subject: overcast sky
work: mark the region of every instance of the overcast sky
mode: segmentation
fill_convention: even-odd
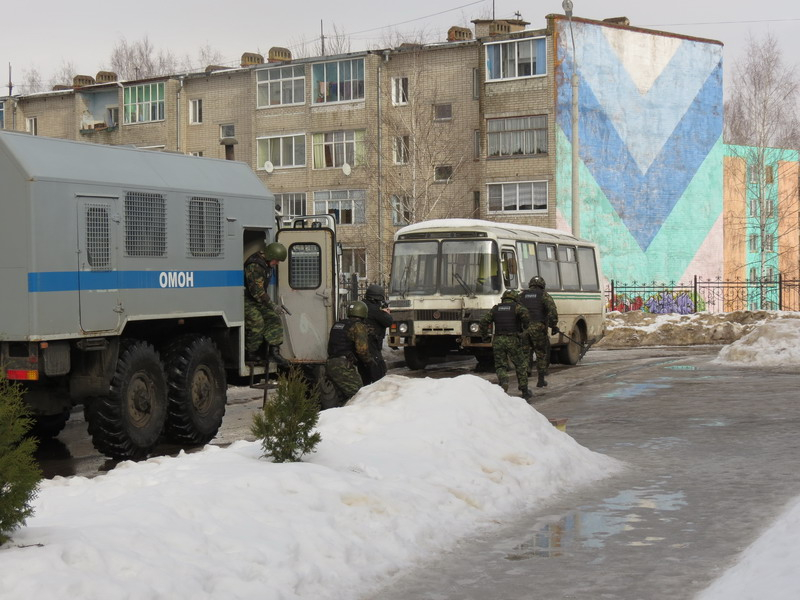
[[[544,27],[547,13],[563,13],[560,0],[524,3],[513,0],[446,0],[437,4],[426,0],[407,0],[398,4],[359,0],[336,3],[319,0],[280,2],[237,0],[229,3],[200,0],[140,0],[127,4],[112,4],[98,0],[44,0],[36,5],[36,15],[30,5],[19,5],[14,12],[15,26],[5,26],[0,39],[0,63],[4,68],[0,94],[7,94],[8,64],[12,66],[12,80],[22,81],[24,71],[36,68],[45,82],[67,61],[81,74],[95,75],[98,70],[107,69],[112,48],[118,40],[138,41],[146,35],[155,48],[169,51],[179,57],[197,57],[199,48],[207,45],[221,53],[224,64],[237,65],[242,52],[265,52],[272,46],[296,47],[315,42],[319,38],[321,20],[327,36],[336,28],[351,37],[351,50],[385,46],[392,32],[412,33],[424,30],[436,40],[443,40],[450,25],[469,25],[470,19],[491,17],[506,18],[519,11],[532,28]],[[795,0],[778,0],[765,4],[740,0],[574,0],[574,16],[599,19],[615,16],[627,16],[633,25],[723,41],[726,71],[729,76],[734,62],[743,55],[748,35],[759,38],[770,32],[779,40],[786,62],[800,64],[800,4]]]

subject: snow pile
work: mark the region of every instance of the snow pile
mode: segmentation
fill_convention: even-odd
[[[318,422],[323,441],[304,463],[275,464],[261,457],[260,443],[240,441],[225,449],[210,446],[198,453],[156,458],[141,463],[125,462],[104,476],[61,478],[43,482],[33,516],[0,551],[0,596],[5,600],[28,600],[32,598],[231,599],[269,598],[277,600],[355,598],[385,581],[389,575],[453,544],[456,540],[500,519],[533,507],[557,493],[608,476],[622,468],[620,462],[582,447],[521,399],[507,396],[499,387],[470,374],[451,379],[410,379],[392,374],[374,385],[363,388],[346,407],[325,411]]]
[[[749,334],[766,323],[775,321],[781,327],[788,322],[790,328],[800,317],[799,312],[764,311],[738,311],[727,313],[698,313],[686,315],[674,314],[655,314],[642,311],[620,312],[615,311],[607,313],[605,336],[595,347],[615,348],[639,346],[678,346],[701,345],[721,345],[730,344]]]
[[[753,366],[773,367],[778,366],[800,366],[800,319],[776,319],[765,323],[740,339],[721,349],[719,355],[713,362],[720,364],[742,364]]]

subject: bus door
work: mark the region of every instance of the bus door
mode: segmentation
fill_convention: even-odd
[[[327,343],[329,332],[337,317],[338,287],[335,232],[333,219],[328,215],[310,217],[297,217],[291,222],[289,227],[279,230],[275,239],[287,248],[287,260],[278,267],[277,302],[283,305],[288,312],[283,316],[285,338],[281,352],[284,357],[301,362],[318,363],[327,360]]]
[[[503,247],[501,250],[501,261],[504,285],[505,289],[518,289],[520,282],[518,265],[515,251],[513,247]]]

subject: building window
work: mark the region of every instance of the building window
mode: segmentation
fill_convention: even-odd
[[[4,129],[4,102],[0,102],[0,129]]]
[[[480,97],[480,72],[478,68],[472,68],[472,95],[473,99],[478,100]]]
[[[259,108],[282,105],[301,104],[305,102],[304,88],[305,84],[305,69],[303,65],[283,67],[259,70],[257,74],[257,104]]]
[[[195,99],[190,101],[190,109],[189,122],[192,124],[199,124],[203,122],[202,99]]]
[[[306,215],[306,193],[283,193],[281,194],[275,194],[275,198],[276,210],[278,206],[283,216],[292,217]]]
[[[312,140],[313,146],[313,168],[318,169],[335,167],[340,168],[346,163],[352,167],[364,164],[364,130],[355,130],[313,134]]]
[[[492,184],[488,184],[488,211],[496,213],[507,213],[543,211],[547,211],[547,181],[536,181],[534,182],[523,182]]]
[[[38,117],[30,117],[26,119],[26,132],[27,132],[33,135],[38,135]]]
[[[271,162],[274,167],[304,167],[306,164],[305,134],[297,134],[297,135],[257,138],[257,168],[263,169],[267,161]]]
[[[353,274],[362,279],[366,277],[366,250],[363,248],[343,248],[341,256],[341,272],[343,277],[347,282]]]
[[[749,248],[751,253],[755,253],[759,251],[758,242],[758,235],[756,234],[751,234],[749,237]]]
[[[360,100],[364,98],[364,58],[313,64],[312,69],[312,86],[315,102],[319,103],[338,102]]]
[[[397,136],[394,138],[393,151],[395,164],[408,164],[410,157],[410,136]]]
[[[222,256],[223,240],[222,207],[220,200],[216,198],[193,197],[189,199],[187,224],[188,228],[188,248],[190,256],[208,258]]]
[[[165,84],[162,82],[132,86],[124,88],[124,124],[130,124],[165,120]]]
[[[409,82],[408,77],[397,77],[392,79],[392,102],[394,106],[405,105],[408,103],[409,91]]]
[[[231,124],[221,124],[220,127],[220,138],[235,138],[235,125]]]
[[[315,214],[332,214],[338,224],[359,224],[365,222],[366,190],[327,190],[314,192]]]
[[[403,226],[411,223],[412,221],[411,198],[404,196],[393,195],[391,199],[392,205],[392,223],[396,226]]]
[[[452,178],[453,172],[453,167],[448,165],[441,165],[435,167],[434,172],[434,180],[437,182],[448,182]]]
[[[188,155],[197,157],[201,157],[204,155],[203,152],[204,151],[191,151],[187,152]]]
[[[111,128],[116,126],[119,122],[119,108],[116,106],[106,108],[106,123],[107,127]]]
[[[528,116],[511,118],[491,119],[487,121],[487,133],[488,149],[487,156],[492,157],[546,154],[548,150],[547,141],[547,116]]]
[[[515,41],[486,44],[486,71],[488,80],[498,80],[537,76],[546,74],[546,49],[545,38],[528,38]]]
[[[434,120],[439,121],[452,120],[452,104],[446,103],[442,104],[434,104]]]
[[[474,130],[473,143],[473,147],[474,159],[480,159],[481,153],[481,137],[480,130]]]
[[[765,180],[767,184],[770,184],[774,183],[774,177],[773,166],[769,165],[765,167]]]

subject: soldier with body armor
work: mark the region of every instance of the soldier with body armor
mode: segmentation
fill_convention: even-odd
[[[326,375],[338,392],[343,403],[350,399],[364,384],[359,371],[359,364],[368,369],[373,368],[374,364],[369,345],[369,329],[365,322],[368,312],[367,306],[364,302],[356,300],[350,303],[347,308],[348,318],[336,322],[330,330],[328,345],[328,358],[326,362]]]
[[[530,318],[530,325],[523,339],[526,347],[526,351],[531,371],[533,366],[535,353],[536,368],[538,374],[537,387],[543,387],[547,385],[545,378],[549,370],[550,358],[550,340],[546,329],[550,326],[553,336],[559,332],[557,325],[558,317],[556,305],[552,298],[545,290],[546,283],[542,277],[537,275],[531,278],[528,289],[519,296],[518,301],[528,310]]]
[[[516,302],[517,291],[513,290],[508,290],[503,293],[500,304],[495,305],[482,319],[480,325],[480,332],[483,337],[487,337],[489,325],[494,323],[494,333],[492,341],[495,368],[499,385],[507,392],[509,383],[508,365],[509,359],[516,370],[518,385],[522,397],[527,400],[533,396],[528,387],[528,360],[527,353],[520,339],[530,324],[527,308]]]
[[[265,357],[259,351],[263,345],[267,344],[267,357],[283,368],[288,366],[288,361],[280,353],[279,348],[283,341],[284,333],[280,316],[285,310],[273,302],[268,293],[268,286],[278,263],[284,261],[287,256],[287,250],[282,244],[274,242],[249,256],[244,264],[245,288],[244,314],[245,320],[245,361],[250,362],[263,362]]]
[[[386,329],[391,326],[393,321],[388,305],[385,300],[384,290],[380,285],[370,284],[367,289],[363,300],[369,312],[365,321],[370,330],[369,336],[370,352],[374,359],[374,367],[368,372],[361,372],[365,384],[374,383],[383,377],[387,371],[387,367],[382,355],[383,342],[386,334]]]

